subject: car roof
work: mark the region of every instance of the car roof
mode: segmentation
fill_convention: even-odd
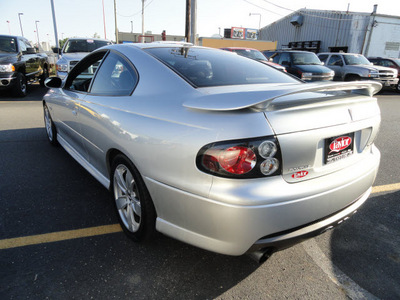
[[[260,51],[257,49],[246,47],[223,47],[219,49],[228,49],[237,50],[235,49],[240,50],[253,50]]]
[[[103,41],[111,42],[110,40],[98,38],[82,37],[83,38],[79,37],[74,37],[72,38],[68,38],[68,40],[88,40]]]

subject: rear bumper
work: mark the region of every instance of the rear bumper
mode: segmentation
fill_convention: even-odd
[[[247,252],[267,247],[284,247],[320,233],[329,228],[335,226],[348,217],[366,201],[377,173],[380,159],[379,149],[372,147],[371,152],[366,159],[334,173],[314,179],[296,183],[288,183],[280,176],[273,177],[261,180],[256,179],[239,181],[215,178],[208,198],[202,197],[167,186],[148,178],[144,179],[153,199],[160,199],[154,202],[158,217],[156,223],[157,230],[169,236],[204,249],[228,255],[240,255]]]
[[[247,252],[252,252],[263,249],[268,248],[275,250],[287,248],[295,244],[316,236],[334,228],[350,218],[350,217],[356,213],[358,209],[368,198],[371,192],[372,188],[370,188],[350,205],[342,210],[332,215],[312,223],[289,230],[264,237],[258,240]]]

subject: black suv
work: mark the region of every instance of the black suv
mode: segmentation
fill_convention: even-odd
[[[23,97],[27,94],[27,82],[31,82],[40,81],[41,85],[44,86],[44,81],[49,75],[49,67],[48,58],[45,53],[37,53],[36,49],[32,47],[28,40],[24,37],[4,35],[0,35],[0,90],[11,90],[14,96]]]
[[[326,81],[333,80],[334,72],[328,68],[324,66],[318,58],[315,53],[311,52],[301,51],[264,51],[263,53],[270,59],[272,59],[274,63],[280,64],[286,68],[287,72],[305,81]]]
[[[398,75],[399,81],[396,86],[396,91],[400,93],[400,58],[393,58],[375,57],[367,57],[369,58],[367,59],[375,65],[392,68],[397,70],[398,71]]]

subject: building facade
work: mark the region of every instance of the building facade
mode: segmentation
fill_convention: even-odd
[[[261,29],[260,34],[260,39],[277,41],[277,49],[291,49],[306,50],[316,52],[333,52],[342,51],[350,53],[359,53],[368,56],[383,56],[396,58],[400,57],[400,17],[376,14],[376,5],[373,13],[364,13],[337,11],[327,11],[321,10],[301,9]]]

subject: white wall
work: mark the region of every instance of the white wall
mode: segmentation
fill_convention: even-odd
[[[376,16],[375,20],[377,25],[373,28],[372,33],[371,40],[368,51],[367,56],[371,57],[374,56],[398,58],[400,57],[400,18],[380,16]]]

